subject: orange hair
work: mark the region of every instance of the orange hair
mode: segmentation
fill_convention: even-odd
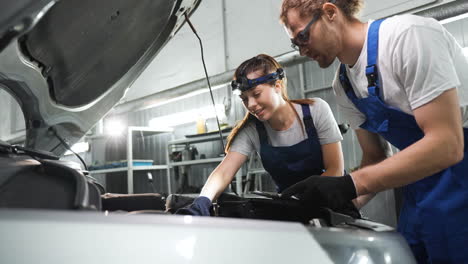
[[[283,0],[281,8],[280,20],[283,24],[288,25],[287,14],[289,10],[294,9],[299,10],[300,17],[306,17],[311,15],[315,13],[326,3],[332,1],[328,0]],[[355,18],[356,14],[360,11],[363,5],[363,0],[335,0],[334,4],[341,10],[346,17],[350,19]]]

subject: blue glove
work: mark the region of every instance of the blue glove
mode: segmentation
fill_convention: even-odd
[[[211,216],[210,211],[210,209],[212,205],[212,203],[209,198],[208,198],[204,196],[200,196],[194,200],[192,204],[183,208],[178,209],[175,213],[176,214],[184,215],[205,216]]]

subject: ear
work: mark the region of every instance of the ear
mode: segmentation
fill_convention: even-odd
[[[331,21],[335,20],[338,13],[338,9],[335,4],[329,3],[325,3],[322,8],[323,10],[324,16],[330,21]]]
[[[282,86],[281,85],[281,81],[279,80],[278,79],[275,83],[275,92],[277,93],[281,93]]]

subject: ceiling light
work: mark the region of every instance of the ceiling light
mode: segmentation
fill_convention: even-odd
[[[105,128],[106,134],[110,135],[111,136],[118,136],[122,135],[125,129],[125,126],[122,121],[121,121],[117,119],[110,119],[112,120],[107,120],[105,123]]]
[[[149,121],[149,126],[153,128],[164,127],[172,127],[183,124],[191,123],[196,121],[201,118],[206,120],[218,116],[221,122],[226,119],[226,117],[223,104],[216,104],[214,110],[212,105],[207,106],[182,112],[172,114],[164,116],[154,118]]]
[[[468,13],[464,13],[466,14],[463,14],[456,16],[445,19],[439,21],[441,25],[442,24],[447,24],[455,21],[460,20],[467,18],[468,18]]]

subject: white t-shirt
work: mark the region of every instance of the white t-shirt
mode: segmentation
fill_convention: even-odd
[[[318,138],[321,145],[338,142],[342,140],[341,134],[329,105],[323,100],[319,98],[313,98],[314,104],[309,106],[314,125],[317,132]],[[300,142],[308,138],[307,133],[302,127],[296,118],[288,130],[279,131],[272,129],[268,122],[263,122],[267,132],[269,144],[273,146],[291,146]],[[248,156],[255,150],[260,155],[260,143],[258,133],[256,127],[255,122],[249,122],[243,129],[239,131],[236,137],[232,143],[230,151],[234,151],[242,154]],[[293,104],[300,118],[303,125],[303,116],[301,104]]]
[[[450,33],[434,19],[410,15],[402,15],[389,18],[382,22],[379,33],[378,56],[377,63],[379,72],[381,97],[386,104],[395,107],[408,114],[413,115],[413,110],[433,100],[446,90],[456,87],[458,94],[460,107],[462,108],[464,127],[468,127],[468,114],[465,107],[468,103],[468,62],[464,55],[461,47]],[[353,129],[358,128],[366,119],[365,115],[359,111],[346,95],[338,78],[339,69],[332,84],[340,110]],[[367,64],[367,36],[363,48],[356,64],[351,68],[346,65],[348,77],[358,98],[363,98],[368,96],[367,86],[368,84],[365,72]]]

